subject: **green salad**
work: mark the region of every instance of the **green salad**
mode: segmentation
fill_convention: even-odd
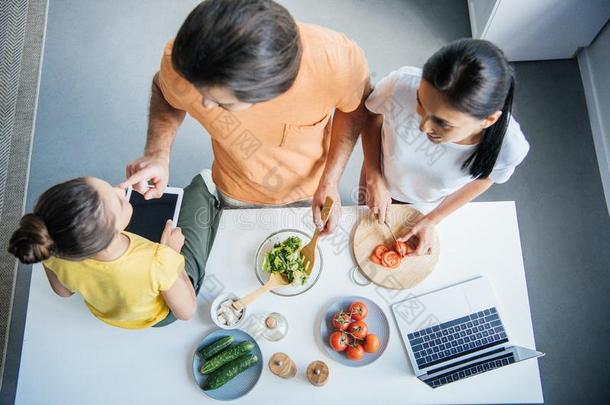
[[[299,237],[293,236],[280,243],[275,244],[273,248],[266,254],[262,265],[262,269],[270,273],[280,273],[285,276],[290,284],[298,280],[302,286],[307,281],[308,275],[306,274],[303,259],[300,254],[300,250],[302,241]]]

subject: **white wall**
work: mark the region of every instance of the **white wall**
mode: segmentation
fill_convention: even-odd
[[[468,0],[474,37],[490,40],[501,47],[510,61],[522,61],[572,58],[580,47],[588,46],[610,16],[610,0]]]
[[[580,52],[578,58],[592,130],[596,152],[608,209],[610,215],[610,23],[608,23],[591,45]]]
[[[472,34],[473,38],[481,38],[486,28],[488,23],[492,19],[492,15],[495,11],[500,0],[468,0],[468,4]]]

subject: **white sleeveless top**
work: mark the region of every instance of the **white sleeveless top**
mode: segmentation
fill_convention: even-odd
[[[417,93],[422,73],[421,69],[407,66],[394,71],[380,81],[366,101],[366,106],[371,112],[383,115],[382,138],[382,170],[392,198],[400,201],[414,203],[437,203],[473,180],[467,170],[462,169],[462,165],[478,145],[464,145],[452,143],[438,144],[431,142],[425,134],[419,130],[420,118],[416,111],[417,103]],[[496,183],[505,183],[528,153],[529,145],[522,132],[518,123],[511,116],[505,137],[497,160],[489,178]]]

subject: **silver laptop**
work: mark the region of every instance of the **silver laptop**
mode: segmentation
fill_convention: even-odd
[[[445,288],[392,304],[392,310],[416,376],[425,383],[434,388],[527,359],[543,356],[545,354],[534,350],[512,345],[508,334],[504,327],[491,286],[485,278],[480,277]],[[418,311],[422,316],[427,313],[426,322],[416,321]]]

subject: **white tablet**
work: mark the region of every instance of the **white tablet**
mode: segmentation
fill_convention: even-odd
[[[159,242],[167,220],[172,220],[175,228],[178,220],[183,194],[183,189],[171,187],[167,187],[164,193],[160,198],[156,199],[145,200],[141,194],[133,191],[131,187],[127,190],[127,198],[133,208],[133,213],[129,224],[126,229],[127,231],[144,237],[154,242]]]

